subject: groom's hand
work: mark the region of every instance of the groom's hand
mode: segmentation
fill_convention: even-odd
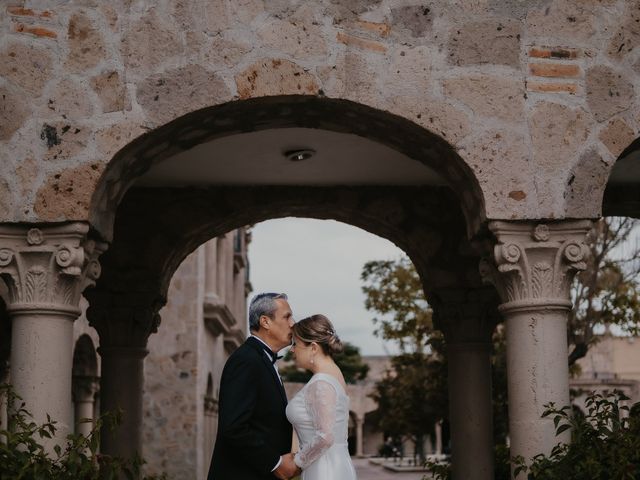
[[[292,452],[282,456],[282,461],[278,468],[273,472],[276,477],[282,480],[287,480],[299,474],[300,470],[293,460],[293,456]]]

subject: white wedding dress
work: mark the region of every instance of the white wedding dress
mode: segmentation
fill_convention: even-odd
[[[349,455],[347,443],[349,411],[349,398],[340,382],[329,374],[317,373],[309,381],[293,398],[288,404],[286,411],[287,418],[293,426],[299,439],[300,448],[294,458],[295,463],[303,470],[301,478],[305,480],[357,480],[356,474]]]

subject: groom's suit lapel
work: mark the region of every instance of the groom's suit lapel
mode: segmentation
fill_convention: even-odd
[[[269,359],[265,350],[265,346],[258,340],[250,336],[247,340],[248,344],[258,351],[262,360],[277,386],[280,393],[285,406],[288,402],[286,392],[282,383],[275,370],[274,366]]]

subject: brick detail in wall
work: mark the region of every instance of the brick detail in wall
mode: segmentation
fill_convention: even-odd
[[[390,25],[383,23],[372,22],[361,20],[357,20],[359,21],[354,22],[353,27],[358,30],[365,32],[370,32],[378,35],[382,37],[386,37],[390,34],[391,29]]]
[[[557,59],[567,59],[572,60],[578,58],[578,51],[573,49],[558,48],[536,47],[532,47],[529,51],[529,57],[534,58]]]
[[[34,10],[17,6],[7,6],[7,12],[12,16],[19,16],[41,18],[50,18],[53,16],[51,12],[47,11],[34,11]]]
[[[367,50],[379,53],[385,53],[387,49],[386,46],[378,42],[359,37],[346,34],[342,32],[337,32],[337,38],[338,42],[345,44],[345,45],[355,47],[360,49]]]
[[[6,10],[9,16],[12,20],[12,31],[16,33],[32,35],[38,37],[56,39],[59,34],[48,26],[39,25],[35,22],[51,22],[54,17],[53,13],[47,10],[39,11],[18,6],[8,6]]]
[[[42,27],[36,26],[32,26],[26,25],[22,23],[14,23],[13,26],[15,32],[20,33],[25,33],[40,37],[53,38],[57,38],[57,33],[51,30]]]
[[[575,95],[583,91],[582,84],[584,75],[579,60],[580,52],[575,49],[560,47],[554,47],[534,46],[527,51],[529,60],[528,68],[527,91],[544,94],[566,94]]]

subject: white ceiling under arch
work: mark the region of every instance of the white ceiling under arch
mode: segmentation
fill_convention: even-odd
[[[222,185],[308,185],[312,186],[341,185],[444,185],[443,180],[435,171],[422,163],[384,145],[356,135],[309,128],[280,128],[225,136],[202,144],[173,156],[155,165],[137,181],[137,185],[149,187],[168,187]],[[310,159],[294,162],[285,157],[284,152],[299,149],[312,149],[317,153]]]

